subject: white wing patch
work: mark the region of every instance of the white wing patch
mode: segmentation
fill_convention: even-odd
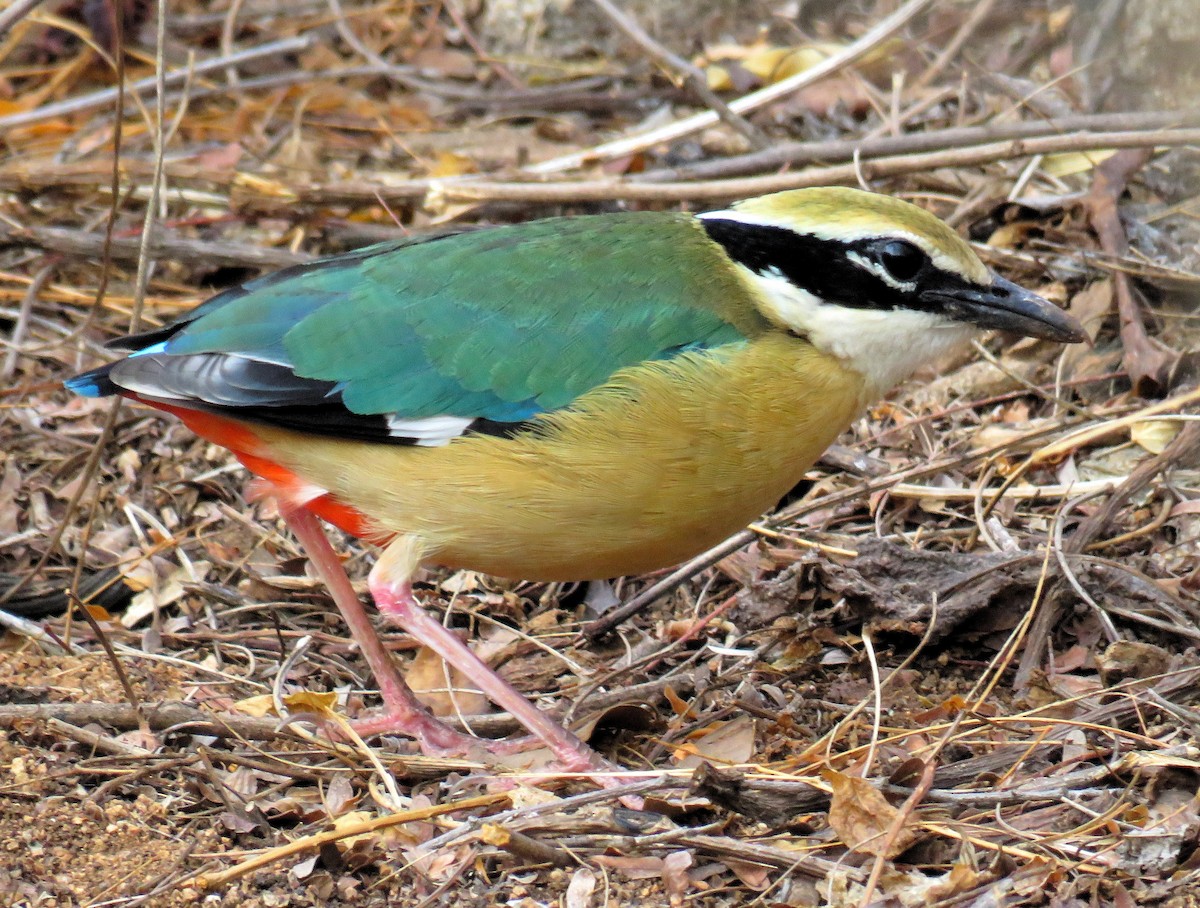
[[[391,437],[412,439],[417,446],[444,446],[454,439],[463,435],[475,419],[449,416],[439,416],[420,419],[410,419],[393,414],[387,417],[388,432]]]

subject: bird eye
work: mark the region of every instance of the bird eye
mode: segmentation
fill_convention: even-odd
[[[915,278],[922,268],[926,258],[923,252],[910,242],[899,240],[889,240],[877,248],[878,260],[891,276],[902,282],[907,282]]]

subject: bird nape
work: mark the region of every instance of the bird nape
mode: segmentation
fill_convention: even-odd
[[[610,766],[568,730],[536,708],[415,602],[409,578],[424,563],[532,580],[596,579],[650,571],[686,560],[757,518],[788,491],[867,403],[985,328],[1062,342],[1084,340],[1079,324],[1048,302],[989,272],[966,242],[934,216],[909,203],[855,189],[819,188],[776,193],[696,216],[658,212],[564,218],[386,243],[271,273],[217,295],[174,324],[112,343],[128,356],[68,380],[68,388],[87,396],[119,395],[177,415],[196,433],[231,450],[271,496],[325,582],[378,682],[384,709],[355,725],[360,734],[392,732],[413,736],[427,754],[522,748],[528,739],[481,742],[436,719],[408,688],[362,607],[317,518],[385,547],[368,580],[378,610],[460,671],[553,751],[563,769],[599,773]]]

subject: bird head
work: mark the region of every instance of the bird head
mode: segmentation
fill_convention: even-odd
[[[726,209],[698,215],[710,238],[721,244],[747,281],[761,313],[776,326],[802,337],[861,372],[872,390],[881,393],[919,368],[961,345],[980,329],[993,329],[1065,343],[1087,340],[1080,324],[1050,302],[991,272],[962,238],[934,215],[906,201],[857,189],[826,187],[787,191],[750,199]]]

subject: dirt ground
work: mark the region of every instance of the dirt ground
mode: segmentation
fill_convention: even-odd
[[[179,0],[159,37],[150,3],[19,3],[0,23],[0,619],[0,906],[387,906],[1108,905],[1199,905],[1200,459],[1197,378],[1196,116],[1094,109],[1105,46],[1088,5],[932,2],[885,35],[871,31],[912,3],[676,3],[490,2],[274,3]],[[702,209],[787,185],[863,183],[928,207],[972,240],[989,266],[1060,304],[1082,321],[1094,343],[1070,347],[989,335],[962,357],[932,366],[863,415],[768,518],[692,568],[588,588],[429,569],[418,577],[417,596],[541,708],[554,712],[617,766],[610,789],[553,770],[546,754],[427,758],[400,737],[356,741],[337,730],[379,704],[363,659],[270,500],[246,501],[246,475],[227,453],[158,413],[69,395],[61,380],[112,355],[101,346],[131,325],[162,325],[210,295],[270,269],[409,232],[625,209]],[[512,734],[516,726],[407,637],[383,626],[388,646],[437,714],[487,737]],[[652,131],[773,85],[865,42],[872,47],[823,80],[671,138]],[[360,592],[376,553],[369,544],[333,533]],[[116,60],[130,84],[149,79],[115,128]],[[156,58],[172,76],[159,130],[153,87]],[[612,597],[642,607],[602,628]],[[688,81],[678,56],[697,66],[705,90]],[[148,204],[156,234],[141,247]]]

